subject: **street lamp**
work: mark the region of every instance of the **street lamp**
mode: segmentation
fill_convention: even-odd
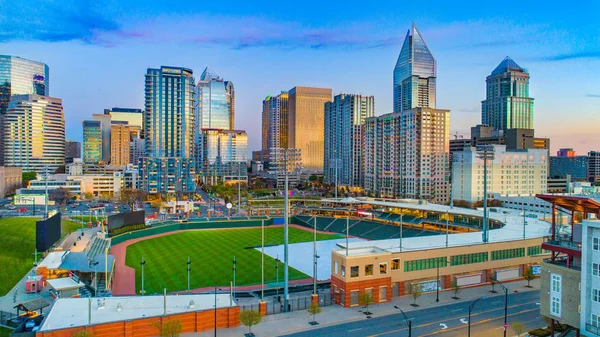
[[[233,262],[233,293],[232,295],[235,301],[235,296],[236,278],[236,259],[234,255]]]
[[[469,337],[471,336],[470,332],[471,326],[471,313],[478,301],[482,299],[486,299],[486,296],[482,296],[474,301],[469,307],[468,310],[468,337]]]
[[[141,295],[143,296],[145,292],[144,287],[144,266],[146,263],[142,255],[142,259],[140,263],[142,272],[142,278],[141,291]]]
[[[505,293],[505,297],[504,320],[504,337],[506,337],[506,333],[508,325],[507,324],[507,318],[508,298],[508,289],[504,286],[502,282],[501,282],[495,278],[491,277],[493,278],[490,278],[492,281],[498,283],[501,287]]]
[[[446,210],[446,247],[448,247],[448,233],[449,221],[449,217],[448,210]]]
[[[276,266],[275,264],[276,274],[276,297],[278,301],[279,299],[279,280],[278,265],[280,261],[277,254],[276,260],[275,258]]]
[[[436,292],[436,302],[439,302],[439,297],[440,281],[440,277],[439,273],[440,267],[440,258],[437,258],[436,261],[437,261],[436,265],[437,267]],[[448,263],[448,261],[447,260],[444,260],[446,267]]]
[[[408,337],[411,337],[412,335],[412,323],[407,316],[403,310],[397,306],[394,306],[395,309],[400,310],[401,314],[402,312],[403,317],[406,322],[407,323],[409,332]]]
[[[187,286],[188,294],[190,294],[191,293],[190,288],[190,280],[191,264],[191,260],[189,256],[188,255],[187,266],[187,274],[188,280],[187,278],[188,284],[187,283],[188,287]]]
[[[215,309],[214,310],[214,336],[216,337],[217,335],[217,291],[220,290],[216,286],[214,290],[215,296],[214,301],[215,299],[214,305]]]
[[[487,201],[487,164],[488,160],[494,160],[495,156],[494,150],[495,150],[493,145],[486,144],[486,145],[477,146],[477,158],[482,159],[484,164],[484,189],[483,212],[483,229],[482,238],[484,243],[487,243],[489,238],[488,227]]]

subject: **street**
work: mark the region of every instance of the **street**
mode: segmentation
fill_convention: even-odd
[[[467,336],[467,326],[468,308],[471,302],[463,302],[444,306],[418,310],[406,313],[412,324],[412,336]],[[374,307],[369,310],[375,313],[373,318],[344,324],[334,325],[323,328],[287,335],[297,337],[330,336],[408,336],[408,326],[400,313],[392,315],[377,317],[377,309]],[[499,293],[495,294],[489,294],[494,296],[479,300],[471,315],[471,336],[503,337],[504,312],[504,295]],[[539,290],[522,293],[513,293],[509,295],[507,336],[516,336],[509,325],[514,322],[523,323],[527,330],[546,325],[539,315]]]

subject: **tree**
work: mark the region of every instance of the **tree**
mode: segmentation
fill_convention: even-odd
[[[511,324],[511,327],[513,330],[517,335],[517,337],[521,337],[519,336],[525,331],[525,327],[523,323],[517,322],[515,322]]]
[[[526,268],[523,274],[524,279],[528,281],[527,287],[531,287],[530,284],[531,281],[535,279],[536,276],[533,273],[532,267],[530,266]]]
[[[153,323],[153,325],[159,332],[159,337],[178,337],[182,330],[182,325],[180,319],[171,319],[167,320],[163,319]]]
[[[73,337],[92,337],[94,336],[92,332],[85,330],[79,330],[73,334]]]
[[[368,291],[365,291],[359,295],[359,300],[360,304],[364,306],[366,310],[365,313],[365,314],[369,315],[370,314],[368,306],[372,304],[374,300],[373,297],[372,292]]]
[[[461,287],[458,283],[456,278],[454,278],[451,282],[451,289],[453,290],[454,294],[453,300],[454,299],[459,299],[457,296],[460,291],[461,291]]]
[[[28,187],[29,181],[37,179],[37,173],[35,172],[22,172],[22,183],[24,187]]]
[[[319,307],[318,303],[313,302],[307,310],[309,314],[313,315],[313,319],[312,323],[315,324],[316,324],[315,315],[321,313],[322,310],[321,307]]]
[[[163,207],[164,207],[164,203],[161,199],[157,199],[151,202],[151,207],[156,209],[160,212]]]
[[[417,307],[416,301],[422,294],[422,286],[421,284],[413,283],[410,286],[411,295],[413,298],[413,302],[412,306],[415,307]]]
[[[84,193],[84,199],[86,200],[90,200],[94,198],[94,194],[93,193],[88,191]]]
[[[126,188],[122,190],[121,189],[119,201],[123,203],[126,204],[130,207],[131,212],[135,210],[135,204],[144,200],[146,196],[146,193],[142,190],[128,188]]]
[[[316,182],[318,180],[318,176],[314,174],[313,174],[309,176],[309,181],[312,182]]]
[[[245,310],[240,313],[240,322],[244,325],[249,327],[249,334],[252,334],[251,330],[252,326],[256,325],[260,323],[262,319],[262,317],[258,311],[254,310]]]
[[[73,198],[73,195],[71,191],[65,188],[61,187],[58,188],[53,190],[52,190],[49,195],[49,199],[52,200],[61,205],[66,203]]]

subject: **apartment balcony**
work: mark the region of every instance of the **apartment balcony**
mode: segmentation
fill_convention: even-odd
[[[555,252],[566,254],[572,256],[581,257],[581,243],[577,242],[564,238],[557,238],[553,240],[548,238],[547,241],[542,244],[542,248],[548,250]]]
[[[554,259],[554,261],[551,260],[553,259],[546,259],[545,258],[544,263],[559,267],[566,268],[578,271],[581,271],[581,265],[576,262],[580,262],[577,260],[569,262],[569,261],[568,257],[559,257]]]

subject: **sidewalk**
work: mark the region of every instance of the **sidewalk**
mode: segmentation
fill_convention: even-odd
[[[251,329],[257,337],[264,337],[277,336],[315,329],[327,326],[367,319],[365,315],[359,311],[363,307],[346,308],[336,305],[322,307],[322,313],[318,314],[316,319],[320,324],[314,327],[307,323],[313,319],[306,311],[300,311],[264,316],[261,323]],[[440,292],[440,301],[435,303],[436,293],[426,293],[416,300],[420,307],[415,308],[410,305],[414,301],[410,295],[396,298],[389,302],[370,306],[368,310],[373,313],[373,317],[395,314],[399,312],[394,306],[400,306],[409,316],[412,311],[464,302],[465,304],[483,296],[491,297],[504,296],[500,286],[496,286],[497,293],[490,293],[491,285],[461,289],[459,301],[451,298],[454,294],[451,290]],[[540,290],[540,280],[535,278],[531,283],[532,288],[526,288],[527,281],[519,281],[504,283],[510,293]],[[248,327],[242,326],[235,328],[218,330],[218,335],[224,337],[239,337],[248,332]],[[212,337],[215,333],[211,330],[198,333],[187,333],[181,335],[187,337]]]

